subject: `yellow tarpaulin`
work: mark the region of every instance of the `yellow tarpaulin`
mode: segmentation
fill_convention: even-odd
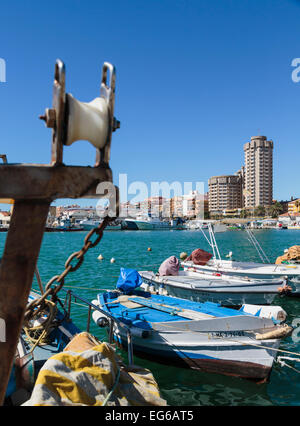
[[[166,406],[166,401],[161,398],[157,383],[149,370],[136,366],[125,367],[112,346],[106,343],[95,342],[94,338],[87,333],[81,333],[74,338],[64,351],[51,357],[43,366],[37,378],[30,400],[22,405],[37,406],[81,405],[92,406]]]

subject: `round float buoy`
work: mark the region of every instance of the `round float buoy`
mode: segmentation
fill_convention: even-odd
[[[98,257],[98,260],[103,260],[104,259],[101,253]]]
[[[148,251],[152,251],[151,247],[148,247],[147,251],[148,249]]]
[[[111,258],[110,263],[115,263],[115,258]]]
[[[181,260],[185,260],[188,256],[189,255],[185,252],[181,252],[183,253],[180,253],[180,258]]]

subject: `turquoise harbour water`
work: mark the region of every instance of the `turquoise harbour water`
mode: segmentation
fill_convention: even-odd
[[[169,366],[147,361],[135,356],[135,363],[150,369],[159,385],[162,396],[170,406],[224,406],[233,405],[237,406],[300,405],[300,363],[289,362],[294,369],[283,367],[275,363],[268,384],[257,384],[245,380]],[[81,267],[76,271],[69,274],[65,283],[66,288],[70,287],[81,296],[89,300],[95,298],[99,289],[114,289],[121,267],[157,270],[162,261],[172,255],[178,256],[183,251],[189,253],[196,248],[211,250],[200,231],[106,231],[99,245],[89,250]],[[45,233],[38,262],[39,271],[44,285],[54,275],[61,273],[64,269],[64,264],[69,255],[82,247],[85,232],[63,233]],[[283,254],[284,249],[294,245],[300,245],[300,230],[255,230],[255,235],[271,261],[275,261],[276,257]],[[244,231],[227,231],[216,236],[222,258],[232,250],[234,260],[247,260],[260,261],[256,251],[248,240]],[[287,323],[290,324],[298,318],[300,327],[300,299],[290,298],[281,298],[278,295],[273,304],[282,306],[288,314]],[[87,308],[77,305],[72,305],[72,319],[79,328],[85,331],[87,318]],[[281,343],[280,349],[300,353],[300,329]],[[97,337],[106,340],[105,332],[92,324],[90,331]],[[3,250],[6,234],[1,232],[0,237],[1,250]],[[120,350],[123,360],[127,359],[127,353]],[[101,262],[97,259],[100,254],[105,258]],[[112,257],[117,261],[110,263]],[[38,288],[35,281],[33,287]],[[153,251],[147,251],[149,246]]]

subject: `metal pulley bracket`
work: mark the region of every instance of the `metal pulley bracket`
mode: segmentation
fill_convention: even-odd
[[[96,167],[100,164],[102,160],[108,164],[110,157],[110,149],[112,134],[112,132],[116,131],[120,126],[120,122],[114,116],[115,92],[116,71],[114,66],[109,63],[105,62],[103,66],[102,74],[102,78],[100,90],[100,96],[104,98],[108,104],[109,116],[109,128],[107,136],[107,141],[106,145],[104,149],[98,151],[96,155]],[[108,73],[109,75],[109,82],[108,82]]]
[[[95,146],[96,150],[96,159],[95,166],[105,165],[108,166],[110,157],[110,148],[113,131],[120,127],[120,122],[114,118],[115,88],[116,72],[114,66],[109,63],[105,62],[103,66],[100,90],[100,96],[88,103],[78,101],[72,95],[65,92],[65,66],[61,60],[56,60],[53,90],[53,105],[51,109],[46,109],[45,115],[40,117],[45,120],[46,126],[52,128],[52,156],[51,161],[52,165],[62,164],[63,160],[63,145],[70,145],[77,140],[87,140]]]

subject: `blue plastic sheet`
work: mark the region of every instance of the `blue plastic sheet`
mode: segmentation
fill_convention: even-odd
[[[117,282],[117,286],[116,287],[120,290],[125,293],[132,291],[136,288],[140,286],[143,282],[141,277],[138,272],[134,269],[124,268],[120,268],[120,275]]]

